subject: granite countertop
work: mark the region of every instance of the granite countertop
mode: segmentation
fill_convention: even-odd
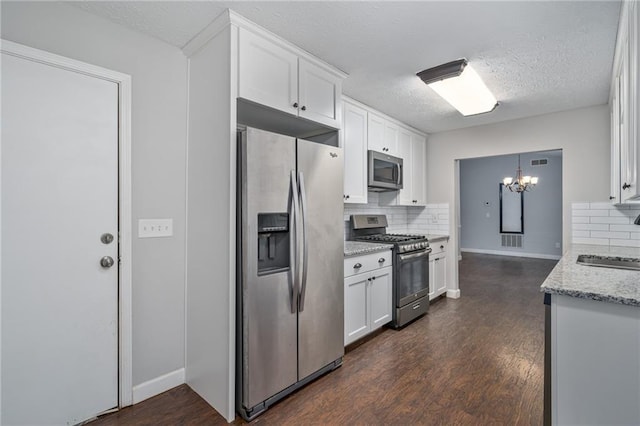
[[[374,243],[354,241],[344,241],[344,256],[350,256],[359,255],[382,251],[391,249],[393,246],[393,244],[378,243]]]
[[[541,286],[541,290],[547,293],[563,295],[635,306],[640,306],[640,271],[626,270],[582,265],[575,263],[579,254],[586,254],[604,256],[614,256],[640,258],[640,248],[609,246],[587,245],[577,244],[572,246],[566,252]]]

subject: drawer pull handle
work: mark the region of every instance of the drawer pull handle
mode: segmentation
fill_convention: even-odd
[[[385,262],[385,258],[380,258],[378,261],[378,263],[383,263]]]
[[[419,308],[420,306],[420,304],[418,303],[414,305],[413,305],[412,309],[414,310]]]
[[[444,249],[444,245],[442,245],[441,244],[440,249]]]
[[[362,264],[360,263],[356,263],[353,267],[354,269],[358,269],[362,267]]]

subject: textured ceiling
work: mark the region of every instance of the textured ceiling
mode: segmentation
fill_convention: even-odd
[[[343,85],[343,93],[428,133],[485,124],[598,104],[607,103],[620,3],[616,1],[490,1],[332,2],[302,1],[279,2],[265,1],[184,1],[102,2],[70,2],[81,9],[158,38],[181,48],[226,8],[231,9],[349,74]],[[500,102],[500,106],[492,113],[464,118],[417,78],[416,72],[462,57],[467,58]]]

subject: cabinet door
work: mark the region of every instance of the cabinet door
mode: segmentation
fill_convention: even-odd
[[[429,264],[429,300],[431,300],[436,297],[435,296],[435,261],[430,255]]]
[[[292,114],[298,115],[298,56],[282,47],[260,37],[244,29],[239,29],[239,97]]]
[[[437,255],[434,260],[434,279],[435,295],[438,296],[446,292],[446,257],[443,255]]]
[[[325,70],[300,57],[298,64],[299,88],[298,100],[299,104],[299,116],[338,129],[341,127],[341,103],[340,99],[341,93],[341,79]]]
[[[385,267],[371,273],[372,275],[370,283],[370,321],[371,331],[379,328],[383,325],[391,321],[393,305],[392,298],[392,267]]]
[[[411,139],[411,164],[412,196],[411,205],[422,206],[426,206],[426,143],[425,138],[420,135],[412,134]]]
[[[638,191],[636,179],[636,161],[635,142],[631,137],[631,126],[634,120],[630,113],[630,96],[629,43],[628,37],[622,43],[622,49],[619,80],[619,117],[620,135],[621,175],[620,179],[622,184],[621,191],[622,203],[636,196]]]
[[[366,273],[352,276],[345,279],[344,286],[345,295],[344,296],[344,341],[345,345],[350,343],[365,335],[370,331],[370,327],[368,319],[367,300],[367,293],[370,274]]]
[[[403,158],[403,188],[399,192],[397,200],[399,205],[413,205],[413,199],[412,195],[413,191],[412,180],[413,182],[412,171],[412,148],[411,133],[404,129],[398,129],[398,138],[397,145],[398,157]]]
[[[385,152],[384,139],[385,123],[384,119],[370,112],[368,114],[368,149],[380,152]]]
[[[400,128],[395,124],[385,120],[384,133],[384,137],[383,141],[384,149],[383,147],[385,153],[395,156],[399,156],[398,147],[398,142],[400,135]]]
[[[611,174],[610,181],[611,185],[610,189],[611,193],[609,198],[614,205],[621,202],[620,164],[620,121],[619,98],[619,94],[620,86],[619,77],[616,77],[613,90],[613,96],[611,100],[611,165],[610,170]]]
[[[367,188],[367,111],[352,104],[345,102],[343,105],[343,126],[342,130],[343,138],[344,160],[344,202],[366,204],[368,195]]]
[[[629,76],[628,101],[629,114],[627,115],[628,119],[628,123],[629,143],[631,147],[633,158],[631,167],[633,171],[633,201],[638,202],[640,195],[640,98],[640,11],[640,6],[638,1],[633,1],[626,4],[629,9],[629,41],[628,50],[629,54],[628,63]]]

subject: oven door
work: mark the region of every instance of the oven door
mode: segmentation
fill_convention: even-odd
[[[432,250],[430,247],[425,249],[407,253],[397,254],[394,280],[396,284],[395,298],[397,307],[399,308],[420,298],[429,294],[429,266],[428,262],[429,258],[429,254]]]

